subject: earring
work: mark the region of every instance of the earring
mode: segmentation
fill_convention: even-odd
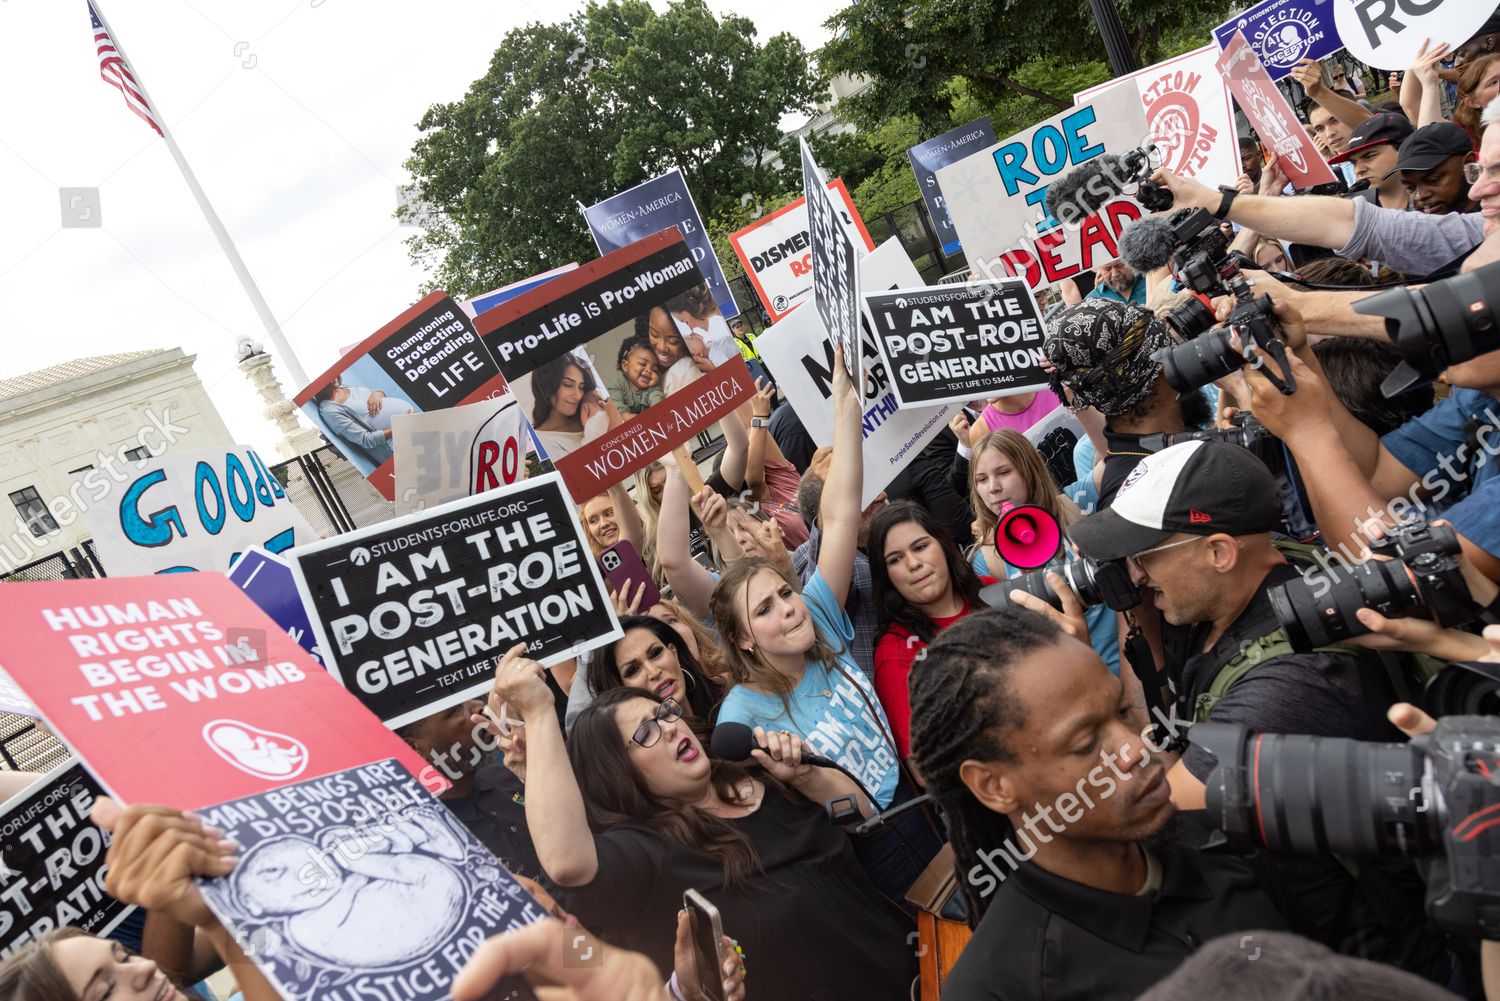
[[[686,684],[686,688],[691,691],[695,688],[696,681],[695,683],[693,673],[684,671],[683,673]]]

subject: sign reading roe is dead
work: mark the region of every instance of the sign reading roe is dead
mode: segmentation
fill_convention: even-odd
[[[870,293],[865,296],[893,388],[903,409],[1032,392],[1046,387],[1050,380],[1043,368],[1042,344],[1047,334],[1039,310],[1023,278]]]
[[[549,665],[618,638],[621,632],[597,563],[590,551],[561,477],[554,472],[301,548],[288,554],[330,672],[389,727],[398,727],[489,690],[496,660],[517,643],[526,642],[528,657]]]

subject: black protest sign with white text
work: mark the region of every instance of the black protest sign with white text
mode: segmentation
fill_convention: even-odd
[[[104,893],[105,859],[111,836],[88,819],[94,802],[102,793],[99,784],[76,758],[42,777],[24,792],[8,801],[0,820],[0,958],[62,927],[71,926],[97,936],[106,934],[133,909]]]
[[[839,211],[827,187],[827,183],[805,139],[800,140],[804,191],[808,215],[814,303],[835,346],[842,347],[845,366],[854,379],[861,370],[860,305],[858,286],[858,252],[840,218]]]
[[[552,664],[619,637],[621,629],[561,477],[553,472],[287,553],[319,638],[329,671],[388,726],[397,727],[486,692],[492,681],[495,659],[519,642],[527,643],[527,657]]]
[[[871,293],[865,296],[892,384],[902,408],[922,407],[1031,392],[1047,387],[1050,380],[1043,368],[1042,346],[1047,334],[1039,310],[1024,279],[1003,280]]]

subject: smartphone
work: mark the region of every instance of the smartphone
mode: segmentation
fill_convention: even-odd
[[[721,944],[723,939],[722,923],[719,911],[694,889],[687,889],[683,896],[684,907],[688,910],[692,938],[695,969],[700,987],[699,1000],[704,1001],[726,1001],[723,984]]]
[[[644,584],[645,590],[638,607],[640,614],[645,614],[650,608],[661,600],[660,590],[632,543],[623,539],[605,550],[597,557],[605,575],[607,585],[618,594],[623,594],[623,585],[630,583],[630,598],[634,597],[638,589]]]

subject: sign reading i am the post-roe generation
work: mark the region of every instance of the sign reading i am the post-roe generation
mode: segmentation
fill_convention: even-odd
[[[893,387],[903,409],[1032,392],[1045,388],[1051,380],[1043,368],[1042,346],[1046,333],[1039,310],[1024,279],[1017,278],[994,282],[980,282],[870,293],[864,296]]]

